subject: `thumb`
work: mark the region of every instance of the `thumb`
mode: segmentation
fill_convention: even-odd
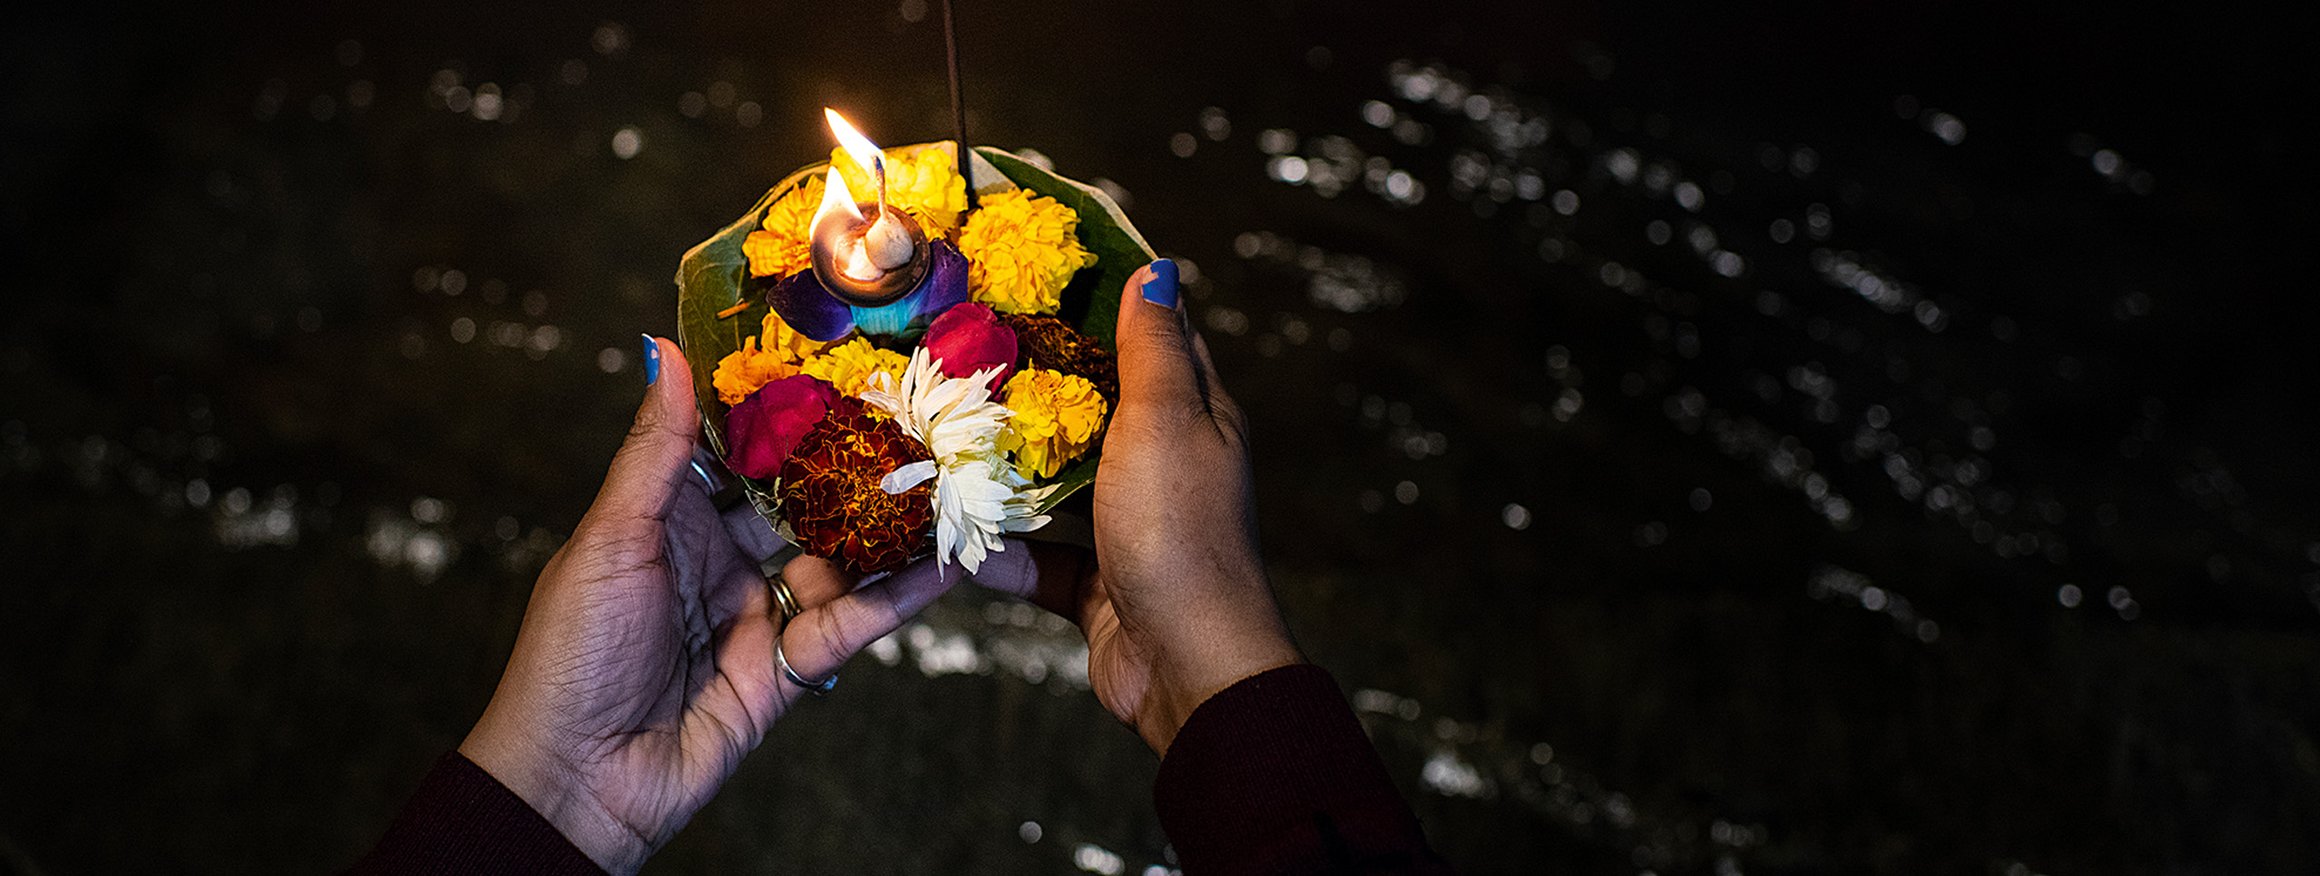
[[[1204,406],[1200,393],[1202,384],[1179,299],[1177,265],[1164,257],[1136,271],[1123,286],[1116,331],[1116,344],[1122,408],[1147,406],[1196,410]]]
[[[647,335],[643,337],[646,392],[629,433],[614,458],[589,516],[615,520],[656,519],[687,475],[699,424],[689,364],[677,346],[668,341]]]

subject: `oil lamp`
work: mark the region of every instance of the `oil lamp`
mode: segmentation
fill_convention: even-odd
[[[851,306],[870,308],[889,304],[909,293],[925,278],[931,260],[927,238],[916,219],[888,204],[884,153],[833,110],[825,109],[827,122],[846,154],[870,176],[876,189],[875,200],[858,202],[835,166],[828,171],[824,194],[810,227],[810,265],[825,289]]]

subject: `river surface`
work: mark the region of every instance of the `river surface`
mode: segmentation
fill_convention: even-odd
[[[1154,246],[1184,263],[1191,310],[1254,425],[1260,522],[1274,585],[1306,654],[1335,672],[1442,853],[1467,872],[2312,872],[2320,868],[2320,370],[2313,333],[2309,94],[2291,27],[2193,8],[2141,19],[2119,8],[1874,10],[1841,4],[1705,13],[1673,4],[1420,4],[1392,11],[1274,0],[1128,9],[1079,2],[961,3],[971,131],[1113,190]],[[949,136],[938,4],[899,2],[512,5],[427,1],[321,10],[269,6],[54,9],[11,23],[0,46],[0,220],[14,252],[0,352],[0,872],[318,871],[350,862],[488,699],[537,571],[582,513],[640,395],[636,334],[674,335],[674,264],[790,170],[826,155],[821,105],[896,143]],[[1148,800],[1155,759],[1093,702],[1073,631],[1025,606],[962,591],[851,664],[835,697],[801,707],[649,869],[659,872],[1167,873],[1170,857]]]

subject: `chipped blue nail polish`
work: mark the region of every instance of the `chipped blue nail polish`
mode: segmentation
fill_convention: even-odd
[[[648,386],[657,382],[661,367],[660,351],[656,341],[650,334],[642,335],[643,353],[643,367],[645,380]]]
[[[1179,296],[1178,267],[1171,259],[1161,258],[1149,264],[1150,276],[1141,287],[1142,297],[1149,303],[1172,309],[1178,305]]]

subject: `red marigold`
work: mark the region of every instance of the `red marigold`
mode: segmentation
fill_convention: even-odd
[[[857,575],[888,571],[904,567],[926,542],[933,528],[932,480],[899,494],[887,494],[880,480],[898,467],[931,458],[929,450],[890,419],[874,418],[855,405],[840,405],[800,439],[781,470],[780,505],[801,546],[809,553],[828,558]]]

